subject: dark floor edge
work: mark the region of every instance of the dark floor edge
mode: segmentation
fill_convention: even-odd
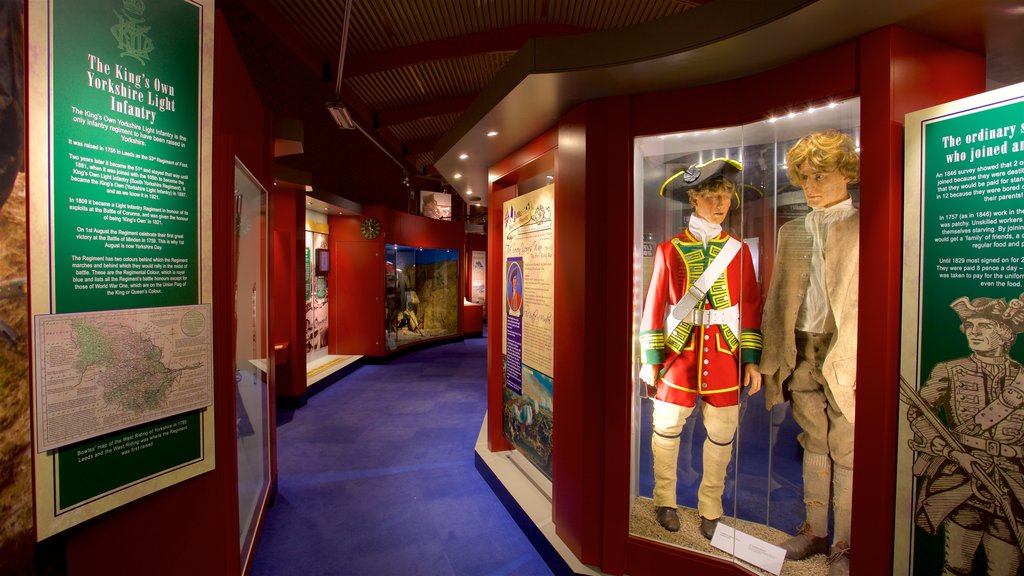
[[[478,472],[501,502],[521,530],[556,576],[576,576],[577,574],[543,534],[482,458],[478,452],[474,451],[474,463]]]
[[[411,352],[439,345],[461,342],[470,337],[469,335],[453,335],[428,339],[403,345],[383,356],[375,357],[364,357],[367,364],[381,365],[386,364],[395,359]]]
[[[310,386],[301,394],[297,396],[277,396],[277,407],[288,410],[294,410],[302,407],[307,403],[308,399],[336,383],[341,379],[354,372],[365,363],[365,357],[356,360],[324,377]]]

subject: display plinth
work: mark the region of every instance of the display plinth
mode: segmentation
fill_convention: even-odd
[[[487,415],[485,415],[475,447],[475,466],[484,478],[556,576],[575,574],[586,576],[600,576],[604,574],[593,567],[581,563],[556,533],[551,514],[551,481],[537,471],[536,467],[516,451],[491,452],[487,440]]]

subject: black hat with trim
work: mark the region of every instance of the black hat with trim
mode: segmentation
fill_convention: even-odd
[[[694,164],[668,178],[662,185],[659,192],[661,196],[682,202],[689,201],[688,191],[711,179],[721,176],[728,178],[733,176],[742,170],[742,163],[726,158],[716,158],[702,164]]]

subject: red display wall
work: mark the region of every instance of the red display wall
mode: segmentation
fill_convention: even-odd
[[[331,270],[328,276],[329,343],[328,347],[331,354],[343,354],[381,356],[385,354],[385,312],[384,308],[385,286],[385,237],[383,233],[375,239],[370,240],[363,237],[359,230],[364,216],[330,216],[329,221],[329,243],[331,250]]]
[[[902,122],[906,112],[984,91],[984,58],[891,26],[774,70],[731,81],[670,92],[619,97],[585,103],[563,116],[557,128],[556,192],[555,371],[553,463],[553,517],[558,535],[580,560],[611,574],[652,575],[698,571],[704,575],[750,574],[736,565],[629,535],[632,403],[631,364],[632,302],[633,248],[632,184],[633,138],[651,134],[745,124],[810,104],[861,96],[862,182],[861,235],[861,267],[872,272],[861,276],[860,362],[858,368],[859,417],[857,421],[853,538],[857,552],[851,559],[853,574],[891,574],[894,501],[899,341],[903,151]],[[493,451],[510,448],[501,436],[500,311],[490,311],[488,446]],[[502,200],[515,195],[514,183],[497,181],[490,198],[489,299],[500,289],[500,221]],[[505,163],[519,165],[532,154],[529,146]]]
[[[903,145],[904,117],[909,112],[985,91],[985,58],[898,28],[888,27],[863,36],[858,44],[860,57],[859,77],[861,92],[862,196],[875,195],[874,210],[861,212],[861,269],[872,271],[860,276],[860,299],[858,391],[858,413],[865,404],[870,409],[856,420],[853,537],[858,550],[872,551],[851,556],[851,571],[855,574],[887,574],[892,572],[894,493],[896,467],[900,342],[904,150]]]
[[[276,373],[275,388],[277,396],[298,397],[306,391],[304,306],[301,296],[303,292],[303,272],[299,263],[304,262],[303,246],[304,240],[304,194],[299,190],[275,186],[269,191],[270,201],[270,224],[273,239],[270,278],[272,285],[269,303],[271,330],[271,343],[275,346],[274,365],[278,367]]]
[[[240,574],[236,455],[235,398],[231,334],[233,325],[233,289],[231,280],[234,160],[236,154],[268,189],[271,182],[271,152],[268,116],[261,103],[219,12],[216,19],[216,48],[215,59],[213,205],[214,230],[214,400],[216,408],[216,470],[175,485],[110,512],[53,538],[65,541],[67,575],[76,576],[117,573],[177,576],[181,574],[220,576]]]

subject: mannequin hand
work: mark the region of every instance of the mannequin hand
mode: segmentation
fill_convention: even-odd
[[[640,369],[639,376],[641,380],[649,386],[656,386],[659,373],[659,366],[650,364],[642,364]]]
[[[758,365],[753,363],[748,363],[743,365],[743,387],[749,387],[749,394],[752,395],[758,393],[761,388],[762,378]]]

